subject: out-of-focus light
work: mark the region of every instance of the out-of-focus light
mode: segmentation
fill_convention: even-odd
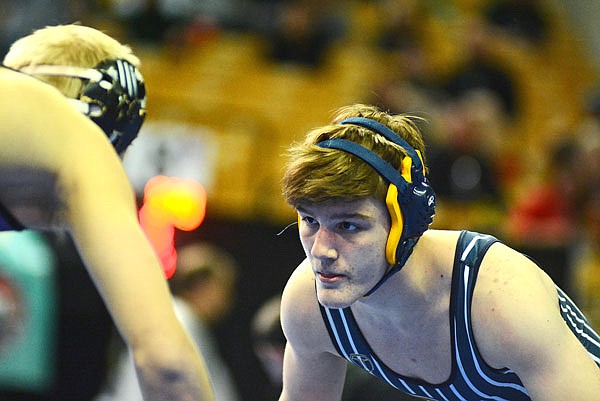
[[[175,177],[155,176],[148,181],[145,186],[143,203],[139,211],[140,224],[146,233],[161,261],[166,278],[172,277],[176,269],[177,256],[174,244],[175,229],[186,231],[192,231],[200,226],[205,217],[207,195],[203,186],[194,180]]]

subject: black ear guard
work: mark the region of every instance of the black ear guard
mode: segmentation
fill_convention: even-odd
[[[21,71],[34,75],[43,75],[62,76],[79,78],[87,81],[83,86],[77,99],[69,99],[83,114],[89,117],[104,131],[119,154],[123,152],[131,143],[137,135],[146,115],[146,92],[143,77],[137,68],[126,60],[117,59],[104,61],[92,69],[68,66],[42,65],[25,67]]]
[[[145,117],[146,112],[145,108],[146,98],[145,84],[141,75],[135,66],[124,60],[118,59],[103,62],[94,68],[102,74],[102,79],[98,81],[91,80],[82,88],[79,100],[90,105],[88,116],[104,130],[118,153],[122,153],[131,143],[137,135]],[[95,115],[98,109],[102,111],[99,115]]]
[[[425,177],[423,163],[420,153],[388,127],[374,120],[360,117],[354,117],[343,120],[340,124],[351,124],[361,126],[381,135],[402,147],[408,155],[402,162],[401,172],[370,150],[356,143],[343,139],[332,139],[317,143],[319,147],[338,149],[357,156],[378,172],[389,184],[386,199],[386,203],[391,219],[391,229],[386,245],[386,259],[390,265],[400,268],[406,261],[418,239],[428,228],[432,222],[435,211],[435,193]],[[376,289],[383,282],[380,282],[370,293]]]

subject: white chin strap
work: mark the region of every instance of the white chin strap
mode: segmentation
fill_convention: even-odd
[[[95,69],[71,66],[53,65],[31,65],[18,69],[21,71],[30,75],[62,76],[86,79],[91,81],[98,82],[102,80],[103,76],[101,72]]]
[[[31,75],[58,76],[85,79],[94,82],[100,82],[100,85],[109,91],[112,86],[112,84],[103,79],[103,74],[99,71],[95,69],[71,66],[55,65],[34,65],[32,66],[25,66],[19,70],[25,73]],[[66,99],[79,111],[83,114],[89,117],[97,117],[101,116],[103,111],[99,105],[87,103],[78,99],[68,98]]]

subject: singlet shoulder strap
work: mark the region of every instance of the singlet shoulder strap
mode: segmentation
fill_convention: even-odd
[[[494,369],[487,364],[479,352],[475,339],[472,326],[471,311],[475,286],[480,267],[485,255],[491,246],[499,240],[495,237],[474,232],[462,231],[457,242],[452,283],[452,293],[450,310],[452,331],[453,357],[454,368],[464,377],[464,384],[471,383],[464,388],[476,388],[488,394],[504,394],[506,398],[497,398],[503,400],[507,399],[516,400],[529,400],[526,390],[514,372],[504,369]]]
[[[0,201],[0,231],[9,231],[14,230],[19,231],[25,229],[25,228],[13,215]]]
[[[491,245],[499,240],[491,236],[468,231],[462,231],[456,245],[455,258],[453,270],[450,311],[452,321],[454,324],[454,341],[458,349],[468,348],[472,346],[469,342],[471,331],[471,317],[470,313],[472,302],[474,288],[481,263],[485,254]]]
[[[498,239],[492,236],[464,230],[460,234],[457,244],[455,256],[455,263],[462,263],[474,268],[478,269],[485,253],[486,253],[490,246],[499,241]]]

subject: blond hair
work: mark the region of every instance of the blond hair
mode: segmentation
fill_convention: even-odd
[[[19,70],[25,67],[40,65],[58,65],[91,68],[106,60],[113,59],[123,59],[138,67],[141,61],[133,54],[130,47],[122,44],[105,33],[90,27],[75,24],[46,27],[35,31],[31,34],[19,39],[12,44],[2,63],[11,68]],[[77,98],[82,85],[81,79],[71,78],[38,76],[43,80],[58,88],[66,97]]]
[[[374,106],[361,104],[356,104],[340,108],[336,111],[332,120],[332,124],[317,128],[309,132],[303,142],[294,144],[288,149],[288,161],[283,179],[283,195],[287,202],[295,208],[302,202],[317,203],[335,200],[350,200],[373,197],[383,200],[387,191],[388,183],[369,165],[357,157],[344,151],[319,147],[315,144],[329,139],[340,138],[355,142],[372,151],[400,171],[402,159],[408,155],[402,147],[387,140],[382,136],[366,128],[351,124],[338,124],[343,120],[350,117],[363,117],[375,120],[387,126],[406,141],[424,157],[425,153],[425,144],[416,122],[424,119],[407,114],[391,115]]]

